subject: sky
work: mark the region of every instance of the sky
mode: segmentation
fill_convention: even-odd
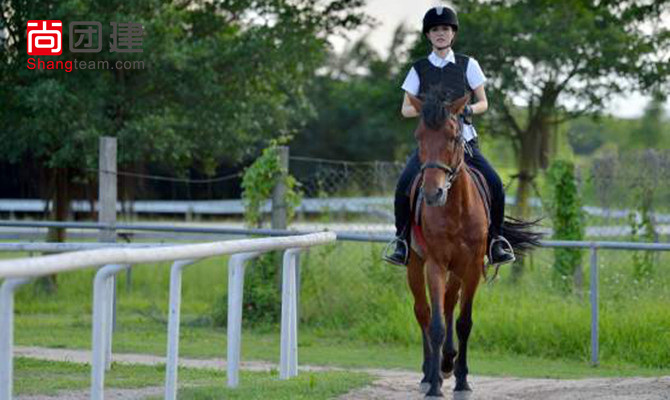
[[[367,0],[366,13],[377,20],[378,24],[372,31],[364,30],[350,35],[351,41],[365,34],[369,34],[369,42],[376,50],[383,54],[387,54],[394,29],[400,23],[404,23],[409,27],[419,29],[424,14],[430,7],[446,3],[435,0]],[[634,93],[625,97],[614,97],[607,108],[608,113],[625,118],[635,118],[641,116],[650,98],[639,93]],[[341,50],[346,42],[342,39],[332,39],[333,44],[336,50]],[[666,115],[670,115],[670,100],[665,104]],[[475,58],[477,54],[472,54]]]

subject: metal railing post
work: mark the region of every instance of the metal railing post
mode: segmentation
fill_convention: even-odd
[[[241,331],[243,306],[243,292],[245,263],[250,259],[257,257],[260,253],[254,252],[252,253],[240,253],[234,255],[229,259],[228,296],[227,343],[227,386],[233,388],[238,386],[239,382],[239,368],[241,357]]]
[[[599,311],[598,300],[599,296],[598,289],[598,263],[597,246],[593,243],[590,249],[590,291],[591,313],[591,362],[592,366],[598,366],[599,350]]]
[[[93,297],[92,356],[91,400],[102,400],[104,397],[104,378],[107,361],[107,351],[111,348],[111,344],[107,344],[112,341],[111,328],[111,309],[110,305],[111,297],[109,290],[108,280],[119,272],[129,268],[129,265],[120,265],[113,264],[104,266],[98,270],[94,278]]]
[[[178,362],[179,333],[180,325],[181,287],[182,270],[187,266],[195,262],[197,260],[182,260],[173,262],[170,272],[170,283],[169,304],[167,350],[166,371],[165,394],[165,399],[176,399],[177,384]]]
[[[13,334],[14,300],[14,292],[20,287],[30,282],[30,279],[24,278],[11,278],[5,280],[0,287],[0,400],[8,400],[12,398],[13,387]]]
[[[295,293],[291,298],[293,312],[290,325],[291,331],[292,343],[289,355],[289,376],[293,377],[298,375],[298,330],[297,332],[298,324],[298,300],[300,296],[300,281],[299,264],[300,252],[305,249],[300,249],[293,254],[292,269],[294,270],[291,272],[293,279],[293,289]]]
[[[105,370],[107,371],[111,370],[113,333],[115,331],[116,301],[116,292],[115,294],[116,281],[115,277],[112,276],[107,279],[105,291],[106,291],[105,296],[106,296],[108,309],[105,315],[106,320],[105,325],[106,326],[105,333]]]
[[[296,272],[297,257],[302,249],[298,248],[292,248],[284,251],[283,262],[282,301],[281,334],[280,363],[280,379],[284,380],[297,375],[297,295]]]

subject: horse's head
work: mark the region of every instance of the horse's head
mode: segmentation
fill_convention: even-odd
[[[422,163],[423,181],[421,187],[427,206],[441,206],[446,203],[448,191],[464,161],[464,141],[458,116],[467,104],[471,96],[467,95],[450,103],[444,103],[437,94],[432,93],[423,101],[416,97],[409,95],[410,101],[416,110],[421,113],[421,119],[415,133],[415,137],[419,144],[419,156]]]

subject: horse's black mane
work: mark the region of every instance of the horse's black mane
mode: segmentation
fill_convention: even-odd
[[[449,114],[445,106],[445,101],[450,99],[449,93],[443,88],[439,86],[436,86],[431,88],[425,96],[422,107],[421,115],[425,125],[431,129],[438,130],[444,126],[449,115]]]

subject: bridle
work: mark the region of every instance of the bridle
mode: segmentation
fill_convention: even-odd
[[[444,186],[440,187],[448,198],[448,192],[459,173],[463,167],[464,161],[464,157],[462,157],[456,166],[451,166],[445,163],[438,161],[432,161],[423,163],[420,170],[422,175],[426,169],[440,169],[445,173],[446,177]],[[459,117],[459,134],[449,140],[455,144],[454,151],[458,150],[458,146],[463,146],[465,152],[466,143],[462,134],[463,122]],[[423,177],[422,178],[420,192],[423,197],[424,186]]]

